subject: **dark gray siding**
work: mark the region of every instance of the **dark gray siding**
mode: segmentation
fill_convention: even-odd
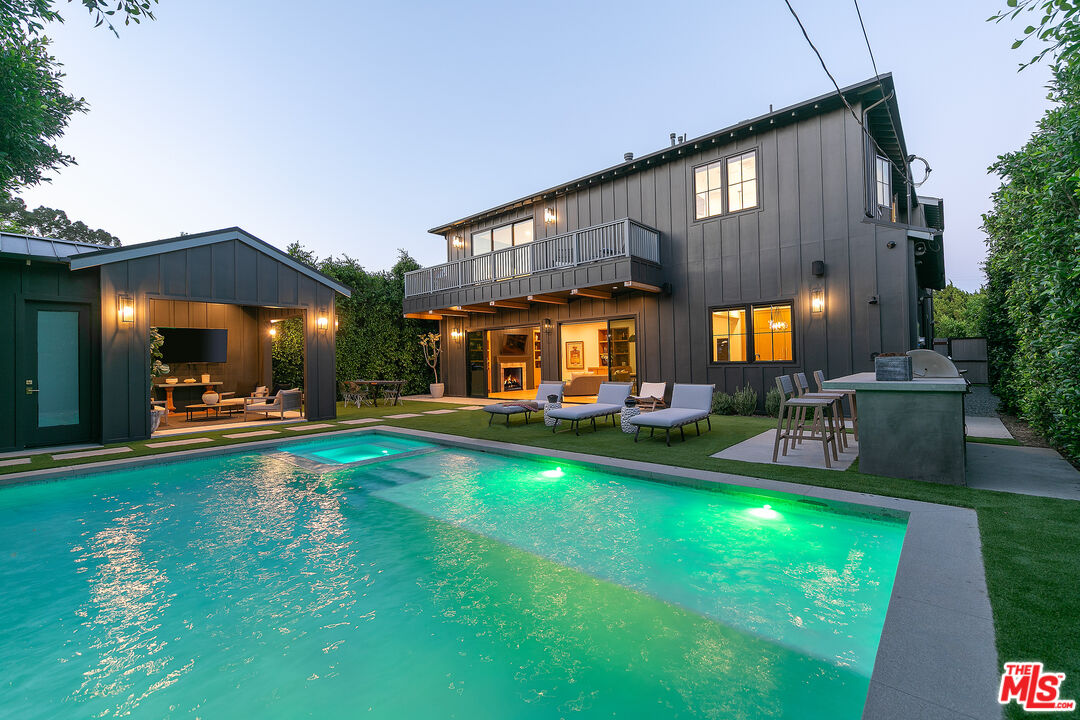
[[[304,312],[306,334],[305,357],[307,385],[305,395],[307,418],[315,420],[336,417],[334,331],[317,332],[316,315],[325,312],[333,329],[334,317],[334,290],[237,240],[228,241],[101,265],[100,272],[102,367],[102,396],[110,398],[110,409],[102,415],[102,441],[120,442],[149,436],[149,359],[146,345],[150,324],[150,298],[297,308]],[[117,294],[126,292],[136,299],[135,331],[119,327],[114,307]]]
[[[916,293],[912,252],[903,229],[867,222],[863,213],[864,175],[862,130],[844,108],[728,142],[699,147],[685,144],[671,149],[667,160],[490,219],[447,234],[448,259],[460,258],[469,253],[471,232],[532,216],[537,239],[628,217],[661,231],[661,265],[650,284],[670,283],[671,293],[658,296],[630,292],[611,302],[575,300],[568,306],[539,306],[530,310],[444,321],[465,329],[539,322],[541,318],[590,317],[626,313],[639,317],[640,376],[644,379],[680,382],[709,382],[728,392],[748,383],[763,397],[777,375],[798,369],[823,370],[828,378],[873,368],[872,353],[904,351],[916,346]],[[795,362],[711,364],[709,309],[717,306],[790,300],[794,304]],[[751,148],[758,149],[759,208],[698,222],[693,215],[692,167]],[[415,311],[563,288],[534,277],[515,282],[469,288],[453,295],[445,293],[406,307]],[[453,347],[445,357],[447,392],[464,393],[463,356]],[[823,315],[813,316],[809,308],[810,291],[817,285],[825,289],[827,306]],[[825,261],[826,276],[815,279],[810,268],[813,260]],[[544,375],[548,374],[549,343],[554,353],[555,339],[544,338]],[[466,242],[462,250],[451,248],[451,235],[460,233]],[[554,207],[558,222],[544,224],[544,208]],[[574,277],[570,287],[585,283]]]

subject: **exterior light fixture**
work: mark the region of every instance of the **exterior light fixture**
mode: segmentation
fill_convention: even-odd
[[[124,294],[119,294],[117,298],[118,317],[120,324],[129,325],[134,323],[135,311],[134,300],[130,295]]]
[[[328,329],[329,321],[328,317],[324,314],[320,314],[317,318],[316,322],[317,328],[320,332],[324,332]]]
[[[452,329],[450,335],[453,340],[459,340],[463,336],[463,332],[459,329],[455,328],[456,329]]]
[[[335,327],[335,331],[337,331],[339,327],[339,320],[335,317],[334,325]]]
[[[452,246],[456,249],[460,249],[464,247],[464,241],[462,235],[454,235],[452,238]]]
[[[550,318],[545,318],[543,321],[543,331],[546,333],[551,333],[553,329],[553,325]]]
[[[811,292],[811,313],[816,315],[824,312],[825,306],[825,293],[823,288],[819,287],[815,287]]]
[[[555,223],[557,220],[557,211],[553,208],[545,208],[544,215],[544,222],[548,224]]]
[[[277,333],[275,325],[271,324],[268,333],[271,338],[276,338]]]

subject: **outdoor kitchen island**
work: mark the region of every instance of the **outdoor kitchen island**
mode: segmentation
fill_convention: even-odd
[[[964,399],[968,383],[961,377],[916,378],[909,381],[878,381],[872,371],[828,380],[822,383],[823,390],[856,390],[859,427],[859,472],[957,485],[965,485],[965,444]]]

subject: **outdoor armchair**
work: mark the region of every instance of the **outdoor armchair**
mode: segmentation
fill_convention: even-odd
[[[657,427],[666,430],[666,442],[669,447],[671,429],[678,428],[682,439],[685,441],[684,426],[693,422],[700,436],[700,420],[705,419],[711,431],[711,421],[709,417],[711,410],[713,393],[716,386],[709,384],[677,384],[673,386],[672,398],[669,408],[640,414],[630,419],[630,423],[637,427],[634,437],[636,443],[642,427],[649,427],[651,436]]]
[[[244,417],[246,421],[248,413],[261,413],[267,416],[271,413],[279,413],[281,418],[285,420],[285,413],[294,410],[300,411],[302,407],[302,392],[298,389],[280,390],[273,398],[261,397],[252,397],[244,398]]]
[[[641,410],[646,411],[654,410],[667,407],[666,403],[664,399],[666,392],[666,382],[644,382],[641,386],[639,393],[635,398],[638,402],[638,406]]]
[[[589,404],[571,405],[545,411],[545,416],[560,421],[564,420],[569,421],[576,434],[580,435],[580,420],[591,420],[595,432],[597,418],[610,417],[613,425],[615,415],[621,412],[624,403],[629,394],[632,387],[632,383],[620,383],[606,382],[601,384],[598,390],[597,402]],[[552,432],[556,432],[559,422],[552,424]]]

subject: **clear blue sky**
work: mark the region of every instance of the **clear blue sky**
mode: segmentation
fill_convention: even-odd
[[[280,247],[297,239],[321,255],[348,253],[373,270],[388,267],[402,247],[427,266],[444,260],[444,247],[426,228],[621,161],[624,151],[642,154],[663,146],[670,131],[696,136],[832,89],[781,0],[736,3],[592,1],[588,2],[324,3],[309,6],[266,0],[162,0],[156,22],[121,29],[119,39],[90,25],[77,4],[66,6],[67,24],[50,28],[55,54],[66,64],[68,89],[91,102],[90,114],[76,118],[61,144],[80,164],[60,171],[53,182],[21,193],[28,203],[50,205],[119,236],[125,244],[237,225]],[[920,192],[946,198],[947,276],[970,290],[982,283],[983,236],[978,226],[997,182],[985,169],[998,155],[1022,145],[1045,108],[1046,67],[1015,72],[1023,52],[1008,49],[1021,27],[986,24],[985,20],[1002,2],[864,0],[862,7],[880,71],[893,71],[909,150],[930,160],[935,172]],[[852,2],[792,0],[842,86],[873,75]]]

